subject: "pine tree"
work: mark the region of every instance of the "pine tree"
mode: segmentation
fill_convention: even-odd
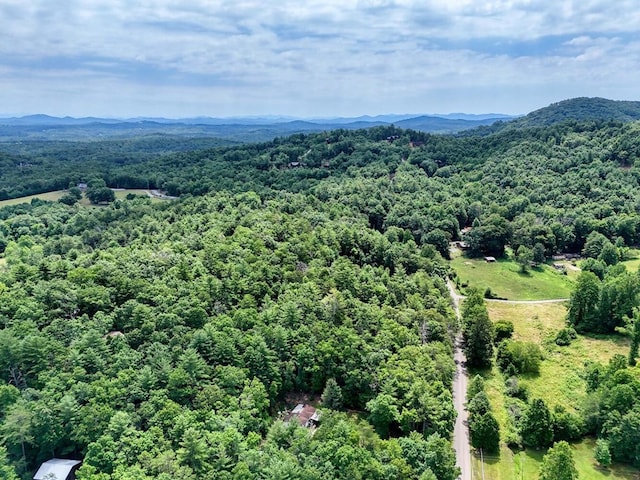
[[[465,351],[468,365],[472,367],[481,368],[489,367],[491,365],[493,356],[493,325],[489,318],[485,304],[467,310],[467,318],[463,318],[463,322],[465,326],[465,339],[464,337]]]
[[[492,453],[498,451],[500,439],[500,433],[499,424],[493,415],[490,411],[480,415],[475,415],[469,420],[471,443],[474,448],[481,448]]]
[[[566,441],[562,441],[555,444],[547,453],[543,458],[539,475],[539,480],[574,480],[578,479],[578,474],[573,457],[570,445]]]
[[[609,443],[603,439],[598,439],[595,446],[594,453],[594,458],[601,466],[606,467],[610,466],[612,461],[611,455],[609,447]]]
[[[336,380],[333,377],[327,380],[321,399],[324,407],[334,410],[340,410],[343,404],[343,400],[342,391]]]
[[[545,403],[542,399],[533,399],[521,421],[521,434],[524,445],[532,447],[545,447],[551,443],[553,439],[553,423],[551,413]]]

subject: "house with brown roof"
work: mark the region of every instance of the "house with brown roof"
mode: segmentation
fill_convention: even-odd
[[[317,427],[319,424],[321,414],[317,409],[310,405],[306,404],[298,404],[290,413],[285,419],[285,422],[297,421],[301,425],[308,428]]]

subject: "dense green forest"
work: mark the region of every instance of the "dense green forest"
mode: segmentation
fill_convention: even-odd
[[[443,280],[447,269],[433,248],[420,247],[402,229],[392,228],[383,234],[367,227],[366,220],[347,207],[321,202],[311,196],[284,193],[268,200],[253,194],[219,194],[155,206],[142,197],[98,209],[39,203],[2,209],[5,267],[0,276],[0,359],[3,374],[1,430],[9,455],[20,471],[30,471],[52,455],[84,455],[80,478],[312,478],[418,478],[430,469],[440,478],[455,478],[453,454],[447,440],[455,417],[449,391],[453,372],[451,337],[455,328]],[[321,396],[330,378],[337,382],[341,408],[362,413],[354,416],[324,411],[321,427],[313,434],[302,427],[275,421],[292,391]]]
[[[0,197],[9,198],[63,188],[82,182],[100,186],[161,189],[181,198],[161,203],[135,196],[95,208],[80,206],[72,196],[55,203],[38,201],[0,209],[0,439],[0,466],[6,478],[28,478],[42,461],[55,456],[85,459],[77,478],[87,480],[163,478],[270,479],[456,479],[457,471],[450,439],[455,417],[451,396],[453,339],[458,328],[447,291],[449,241],[461,239],[462,228],[473,227],[466,237],[473,255],[502,255],[507,247],[548,257],[560,251],[581,252],[591,259],[570,302],[568,322],[580,332],[637,331],[639,278],[616,265],[630,247],[640,243],[640,124],[599,118],[446,137],[387,126],[355,131],[341,130],[275,139],[267,143],[226,146],[164,138],[92,142],[0,142]],[[606,366],[588,365],[591,400],[577,434],[596,433],[609,442],[614,460],[637,464],[637,452],[627,440],[638,432],[640,383],[633,353]],[[319,429],[282,422],[282,413],[303,399],[324,406]],[[503,347],[502,359],[514,353]]]

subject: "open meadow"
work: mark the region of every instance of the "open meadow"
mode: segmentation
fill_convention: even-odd
[[[57,201],[64,196],[67,191],[65,190],[60,190],[5,200],[0,201],[0,208],[7,206],[29,203],[35,198],[45,201]],[[123,200],[130,194],[145,196],[149,196],[147,189],[115,189],[114,193],[117,200]],[[100,207],[101,205],[92,204],[86,196],[84,196],[78,203],[83,206],[90,207]],[[160,202],[165,200],[156,197],[150,197],[152,202]]]
[[[458,276],[459,286],[463,288],[463,295],[465,286],[474,287],[484,290],[490,288],[493,294],[499,297],[511,300],[535,300],[568,298],[573,286],[573,281],[571,277],[555,270],[552,266],[546,265],[530,268],[526,272],[522,273],[518,264],[510,259],[502,258],[490,263],[481,258],[467,258],[454,250],[451,263]]]
[[[65,190],[59,190],[55,191],[21,197],[10,199],[0,201],[0,207],[10,206],[24,203],[28,203],[32,200],[37,198],[41,200],[48,201],[56,201],[60,199],[66,192]]]
[[[542,398],[552,410],[556,404],[577,407],[585,394],[585,382],[581,375],[585,362],[590,360],[605,363],[615,354],[627,354],[629,346],[628,339],[618,336],[580,336],[567,347],[558,347],[553,340],[555,333],[565,325],[566,307],[563,303],[510,304],[502,302],[487,302],[487,308],[492,321],[509,320],[515,325],[513,339],[538,343],[543,350],[544,356],[539,375],[522,375],[519,383],[528,389],[530,398]],[[535,479],[545,451],[532,449],[513,451],[502,443],[499,455],[486,457],[483,463],[478,455],[473,458],[473,478],[483,478],[497,480]],[[574,460],[582,480],[625,480],[640,479],[640,472],[625,465],[615,465],[607,471],[599,468],[593,458],[594,439],[588,438],[572,445]],[[504,390],[504,375],[495,367],[483,373],[486,383],[487,392],[497,420],[500,425],[503,439],[508,427],[508,415],[506,409],[507,397]]]

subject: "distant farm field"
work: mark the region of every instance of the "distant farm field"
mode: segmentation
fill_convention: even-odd
[[[568,298],[573,285],[573,281],[570,276],[562,274],[549,265],[544,265],[534,268],[529,268],[527,272],[521,274],[519,265],[510,259],[499,259],[495,262],[489,263],[482,259],[473,259],[458,255],[452,259],[451,264],[458,276],[459,282],[462,287],[466,286],[479,288],[483,291],[489,287],[494,295],[511,300],[534,300]]]
[[[46,201],[57,201],[67,192],[65,189],[56,191],[22,197],[0,201],[0,208],[13,205],[27,203],[36,198]],[[146,189],[123,189],[114,191],[116,199],[123,200],[130,194],[145,196],[149,196]],[[80,205],[90,207],[94,207],[97,205],[92,204],[85,196],[79,202]],[[151,197],[152,202],[160,202],[164,200],[155,197]]]
[[[65,190],[61,190],[57,191],[49,192],[33,195],[0,201],[0,208],[2,207],[14,205],[31,202],[31,200],[37,198],[46,201],[56,201],[60,199],[66,192]]]

